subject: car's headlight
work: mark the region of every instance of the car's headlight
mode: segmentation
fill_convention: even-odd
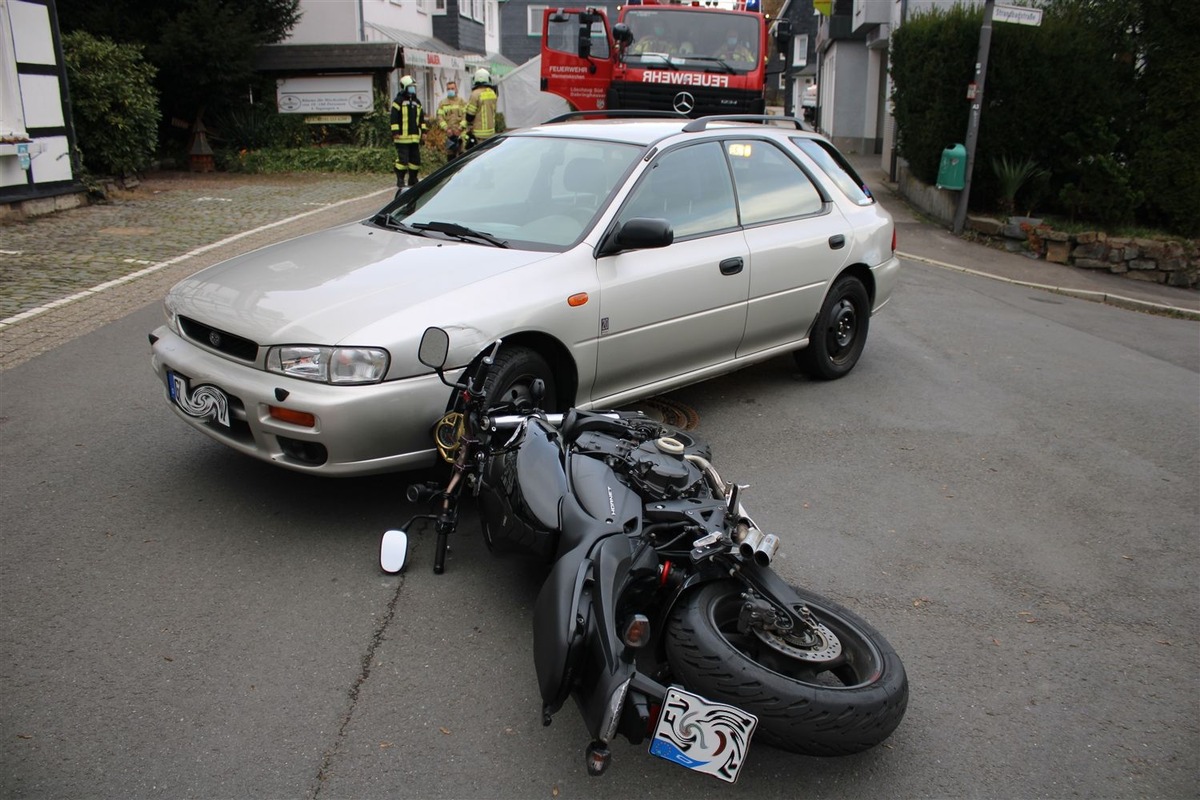
[[[167,327],[173,332],[178,335],[180,331],[177,312],[169,297],[164,301],[163,308]]]
[[[308,345],[283,345],[269,348],[266,360],[266,368],[270,371],[301,379],[340,385],[377,383],[382,381],[387,372],[390,357],[387,351],[379,348],[345,347],[327,347]]]

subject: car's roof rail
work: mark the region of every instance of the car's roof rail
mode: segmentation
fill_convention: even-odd
[[[785,122],[794,124],[795,128],[802,131],[815,132],[813,128],[798,118],[778,115],[735,114],[737,115],[713,115],[697,118],[686,125],[682,131],[689,133],[705,131],[710,122],[756,122],[764,124],[772,124]]]
[[[547,120],[543,124],[551,124],[583,118],[656,118],[687,119],[686,115],[676,111],[627,109],[611,110],[572,111],[564,113]]]

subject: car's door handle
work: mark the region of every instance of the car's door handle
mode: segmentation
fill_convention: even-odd
[[[740,273],[744,267],[744,263],[742,257],[733,257],[721,261],[719,265],[722,275],[732,275]]]
[[[831,248],[835,250],[843,247],[846,242],[845,236],[841,234],[837,234],[830,237],[828,241]]]

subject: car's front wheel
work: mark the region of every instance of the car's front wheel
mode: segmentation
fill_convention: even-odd
[[[858,278],[846,275],[836,281],[827,296],[811,332],[808,346],[794,354],[795,360],[802,372],[812,377],[827,380],[843,377],[851,371],[861,356],[868,333],[870,313],[870,300],[866,288]]]
[[[535,380],[540,379],[544,382],[544,395],[539,404],[543,410],[553,411],[558,409],[558,393],[554,374],[545,358],[531,348],[520,346],[502,347],[488,373],[485,382],[489,404],[511,403],[518,406],[532,402],[533,394],[532,388]]]

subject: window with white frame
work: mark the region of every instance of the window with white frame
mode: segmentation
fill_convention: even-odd
[[[532,37],[541,37],[543,20],[543,12],[549,6],[545,5],[531,5],[527,7],[527,34]]]
[[[447,12],[447,0],[432,0],[433,6],[433,15],[445,15]]]

